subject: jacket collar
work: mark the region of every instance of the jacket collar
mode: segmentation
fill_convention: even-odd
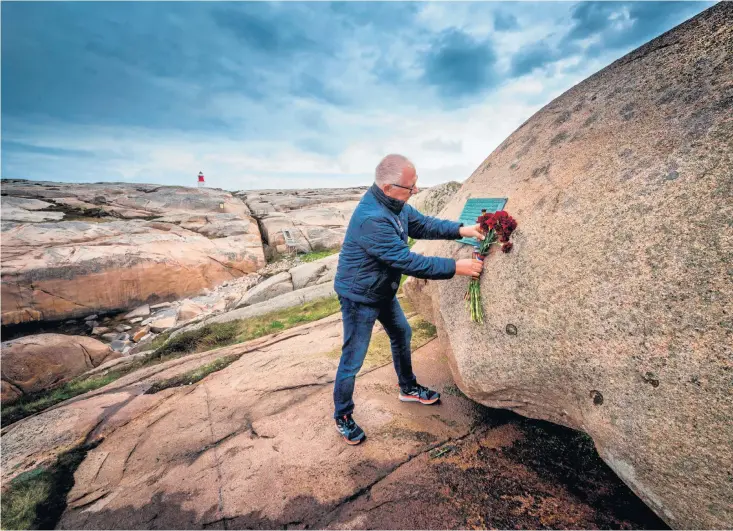
[[[388,208],[389,210],[395,214],[400,214],[405,204],[405,202],[392,198],[388,196],[374,183],[371,188],[371,191],[378,201]]]

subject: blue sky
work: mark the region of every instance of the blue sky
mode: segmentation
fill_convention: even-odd
[[[85,182],[118,181],[194,185],[197,173],[203,170],[210,185],[228,189],[369,185],[380,157],[391,152],[403,153],[415,162],[422,185],[465,179],[502,140],[550,100],[629,51],[709,7],[715,2],[31,2],[2,2],[2,177]]]

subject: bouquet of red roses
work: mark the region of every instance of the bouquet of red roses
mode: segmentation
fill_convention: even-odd
[[[488,213],[484,209],[477,220],[480,230],[485,236],[484,240],[480,241],[478,245],[474,247],[474,258],[483,261],[488,254],[491,245],[496,244],[501,245],[502,252],[507,253],[512,249],[513,245],[509,240],[518,223],[505,211],[498,211],[492,214]],[[467,306],[470,310],[472,321],[483,323],[483,310],[481,302],[480,283],[478,278],[471,278],[465,297]]]

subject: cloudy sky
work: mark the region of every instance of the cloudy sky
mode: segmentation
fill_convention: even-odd
[[[197,173],[203,170],[210,186],[228,189],[369,185],[378,160],[390,151],[405,154],[415,162],[422,185],[465,179],[506,136],[549,101],[622,55],[709,7],[715,2],[644,2],[625,2],[15,2],[2,2],[2,177],[85,182],[120,181],[194,185]]]

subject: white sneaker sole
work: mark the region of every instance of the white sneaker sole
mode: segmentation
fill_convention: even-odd
[[[342,437],[347,444],[352,445],[356,445],[362,442],[362,441],[365,437],[365,433],[363,433],[361,437],[358,439],[354,440],[350,440],[346,438],[339,429],[337,425],[335,427],[337,431]]]
[[[406,396],[400,394],[398,397],[400,401],[407,402],[418,402],[422,404],[429,405],[434,403],[441,399],[440,397],[430,400],[424,400],[416,397]]]

